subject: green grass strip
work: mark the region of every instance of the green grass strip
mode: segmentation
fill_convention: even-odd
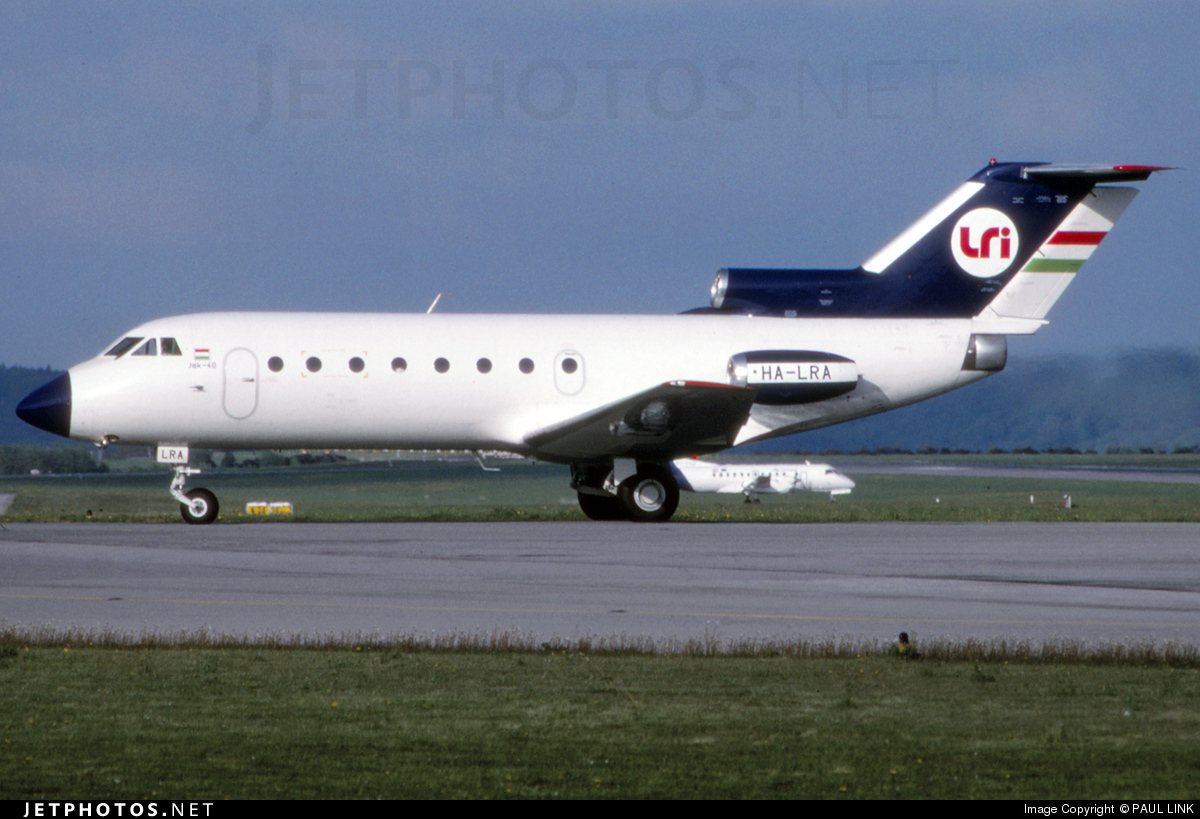
[[[852,494],[831,503],[827,495],[810,493],[762,497],[761,503],[746,504],[740,495],[683,494],[674,521],[679,522],[1079,521],[1102,522],[1200,522],[1200,484],[1086,480],[1069,474],[1053,478],[883,474],[852,474],[858,485]],[[220,496],[222,522],[392,522],[425,521],[584,520],[564,468],[544,465],[513,464],[500,473],[484,473],[474,466],[436,465],[410,470],[367,467],[341,470],[246,471],[205,473],[193,482],[211,489]],[[181,522],[177,503],[166,493],[167,475],[150,475],[58,476],[35,479],[0,479],[0,492],[15,495],[0,523],[76,521]],[[296,511],[290,516],[246,514],[248,501],[289,501]],[[1195,469],[1195,457],[1163,457],[1178,468]],[[1024,456],[1006,456],[996,458],[1004,464]]]
[[[291,649],[19,647],[9,643],[0,660],[0,799],[441,798],[860,798],[1183,799],[1193,797],[1200,760],[1200,670],[1168,666],[923,659],[913,663],[874,654],[831,658],[705,656],[541,650],[527,652],[416,650],[362,647]]]

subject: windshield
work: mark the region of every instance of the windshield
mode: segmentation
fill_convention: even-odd
[[[118,359],[143,340],[143,337],[126,337],[119,342],[104,354]]]

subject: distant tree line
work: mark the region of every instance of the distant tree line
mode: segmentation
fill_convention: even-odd
[[[148,469],[168,469],[153,462],[153,451],[145,447],[114,447],[101,451],[93,447],[66,443],[52,446],[24,445],[0,445],[0,475],[57,474],[94,473],[111,471],[105,460],[140,459],[145,460]],[[192,453],[192,465],[205,469],[243,469],[276,468],[338,464],[347,462],[347,456],[337,452],[314,452],[302,451],[286,454],[271,450],[244,451],[196,450]]]
[[[326,464],[344,463],[348,460],[345,455],[335,452],[323,452],[317,453],[302,451],[288,455],[272,450],[243,451],[238,453],[231,451],[206,450],[201,452],[193,459],[200,467],[228,469],[243,468],[281,468],[293,466],[308,466]]]
[[[66,474],[108,472],[108,465],[97,461],[94,449],[77,446],[63,445],[59,446],[3,445],[0,449],[0,475],[30,474],[36,471],[42,474]]]

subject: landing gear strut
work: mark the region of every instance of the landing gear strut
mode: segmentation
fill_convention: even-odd
[[[189,524],[209,524],[216,520],[219,510],[219,505],[216,497],[209,489],[197,488],[185,493],[183,489],[187,476],[199,474],[201,470],[176,464],[173,468],[174,474],[169,491],[180,503],[181,516]]]
[[[572,488],[576,489],[579,504],[582,512],[591,520],[604,521],[615,521],[627,519],[620,501],[615,493],[616,487],[612,480],[612,467],[608,465],[599,466],[591,465],[573,465],[571,469],[572,477]]]

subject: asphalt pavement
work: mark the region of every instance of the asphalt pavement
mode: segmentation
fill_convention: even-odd
[[[180,524],[8,524],[0,532],[0,624],[10,627],[140,634],[208,633],[250,636],[512,635],[534,640],[592,638],[670,641],[793,639],[891,640],[902,629],[921,639],[1190,643],[1200,640],[1200,524],[987,523],[757,524],[502,523],[305,524],[269,523],[191,527]]]

